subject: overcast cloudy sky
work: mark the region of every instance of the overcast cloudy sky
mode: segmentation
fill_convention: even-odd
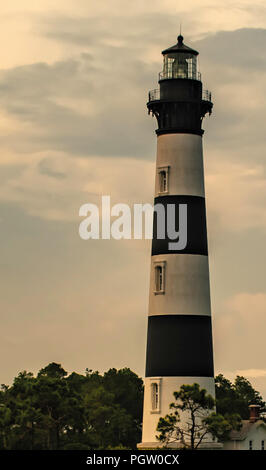
[[[157,86],[157,75],[162,67],[161,50],[175,43],[181,21],[185,43],[200,51],[199,61],[204,86],[213,92],[214,114],[205,120],[204,150],[215,360],[215,369],[230,378],[243,373],[266,397],[266,348],[265,337],[266,315],[266,170],[265,147],[266,10],[264,0],[177,1],[171,0],[99,0],[95,2],[88,0],[11,0],[1,5],[0,24],[0,225],[1,247],[0,271],[1,330],[0,353],[0,382],[10,384],[17,373],[24,369],[35,372],[52,361],[61,363],[67,371],[84,372],[86,367],[103,372],[111,367],[130,367],[140,375],[144,374],[149,281],[150,241],[82,241],[78,234],[80,204],[87,202],[99,202],[101,194],[110,194],[112,203],[153,202],[156,138],[154,132],[156,124],[146,111],[147,91]]]

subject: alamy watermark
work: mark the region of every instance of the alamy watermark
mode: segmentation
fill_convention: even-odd
[[[102,202],[100,210],[96,204],[88,203],[83,204],[79,210],[79,216],[85,217],[79,225],[79,235],[83,240],[96,239],[113,239],[117,240],[126,239],[153,239],[153,214],[156,213],[156,239],[168,239],[168,250],[182,250],[186,248],[187,244],[187,204],[178,204],[178,231],[176,231],[176,204],[168,204],[164,205],[159,203],[154,205],[137,203],[133,205],[133,211],[128,204],[120,203],[116,204],[111,207],[110,196],[106,195],[102,197]],[[115,221],[110,219],[116,217]],[[143,217],[144,219],[144,228],[143,225]]]

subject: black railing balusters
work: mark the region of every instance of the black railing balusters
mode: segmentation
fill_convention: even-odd
[[[149,91],[148,96],[148,102],[160,100],[160,89],[156,89]],[[203,90],[202,93],[202,100],[205,101],[211,102],[211,92],[210,92],[207,90]]]

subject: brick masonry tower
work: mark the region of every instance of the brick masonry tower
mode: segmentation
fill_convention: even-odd
[[[180,34],[177,44],[162,52],[164,60],[163,70],[159,75],[159,89],[149,92],[148,109],[158,120],[155,195],[154,204],[162,204],[165,208],[170,204],[174,205],[176,218],[178,220],[180,203],[187,206],[187,242],[185,248],[177,250],[169,248],[170,238],[161,239],[157,236],[155,215],[152,246],[146,363],[142,442],[138,448],[157,448],[156,429],[159,418],[169,413],[169,404],[174,401],[173,392],[179,390],[181,385],[197,383],[215,397],[209,274],[205,202],[202,139],[202,121],[207,112],[211,114],[213,105],[210,92],[202,90],[201,76],[197,69],[197,60],[198,52],[186,46]]]

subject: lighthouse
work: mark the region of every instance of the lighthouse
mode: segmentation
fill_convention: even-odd
[[[167,206],[174,206],[175,218],[175,229],[177,229],[181,206],[186,208],[186,243],[178,247],[173,246],[167,232],[164,238],[158,236],[157,216],[155,212],[151,257],[151,262],[146,362],[142,441],[137,447],[142,448],[155,448],[159,446],[156,436],[156,429],[159,419],[169,413],[169,404],[174,401],[173,392],[179,390],[181,385],[197,383],[215,398],[211,313],[204,180],[202,138],[203,134],[202,123],[204,116],[212,111],[211,93],[202,89],[201,75],[197,69],[197,60],[198,52],[184,44],[182,35],[179,35],[177,44],[163,51],[163,70],[159,75],[159,88],[150,92],[147,105],[149,111],[157,120],[157,150],[154,203],[164,207],[167,220]]]

